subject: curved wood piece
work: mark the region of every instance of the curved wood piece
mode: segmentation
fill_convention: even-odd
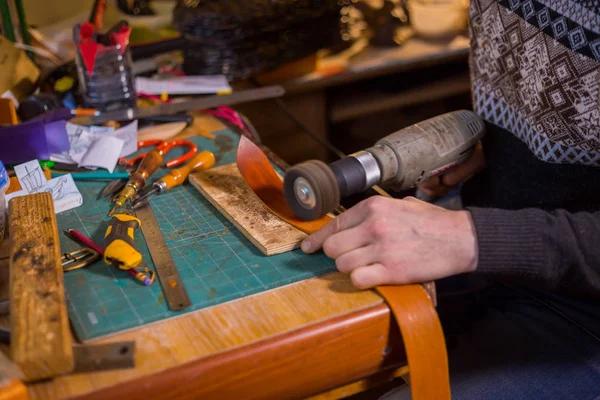
[[[238,147],[236,159],[238,168],[245,181],[254,192],[271,211],[298,229],[309,234],[316,231],[328,223],[332,218],[328,216],[312,221],[303,221],[297,218],[285,200],[283,192],[283,182],[281,178],[274,169],[269,160],[262,150],[250,140],[244,136],[241,136]]]
[[[412,400],[427,400],[432,399],[441,400],[450,399],[450,392],[447,353],[442,328],[431,298],[421,285],[408,285],[404,286],[382,286],[375,288],[386,301],[398,322],[406,351],[409,366]],[[282,181],[261,149],[248,139],[242,136],[238,147],[237,164],[241,174],[249,186],[269,210],[297,228],[309,234],[319,229],[332,219],[329,215],[313,222],[306,222],[297,219],[285,201]]]

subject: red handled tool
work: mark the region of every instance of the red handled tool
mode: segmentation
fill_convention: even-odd
[[[197,151],[197,147],[193,142],[186,140],[175,140],[170,142],[157,139],[152,140],[138,141],[138,149],[150,146],[156,146],[155,150],[161,152],[163,156],[168,153],[172,148],[182,146],[191,148],[187,153],[179,157],[169,161],[165,165],[167,168],[174,167],[183,163],[193,157]],[[136,164],[140,160],[144,158],[149,153],[143,153],[129,160],[123,157],[119,161],[119,165],[127,165],[131,166]]]

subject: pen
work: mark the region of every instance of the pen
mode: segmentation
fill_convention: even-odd
[[[86,246],[91,248],[103,256],[104,250],[89,238],[81,233],[73,229],[69,229],[64,231],[65,235],[66,235],[74,240],[79,242]],[[132,277],[138,280],[147,286],[152,285],[152,279],[148,278],[145,274],[139,271],[134,268],[126,270]]]
[[[89,238],[81,233],[73,229],[69,229],[64,231],[65,235],[66,235],[74,240],[79,242],[86,246],[91,248],[97,252],[101,255],[103,255],[104,250]]]

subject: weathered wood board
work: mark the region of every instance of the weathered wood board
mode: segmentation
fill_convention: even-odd
[[[295,228],[277,217],[267,210],[259,199],[249,188],[240,174],[236,164],[234,163],[189,175],[189,180],[205,197],[209,201],[253,243],[264,255],[273,255],[292,250],[299,247],[306,234]]]
[[[52,377],[72,371],[74,366],[71,337],[67,312],[58,232],[52,196],[48,192],[14,198],[9,203],[9,214],[8,218],[11,240],[10,269],[10,298],[11,358],[23,372],[24,379],[30,381]]]

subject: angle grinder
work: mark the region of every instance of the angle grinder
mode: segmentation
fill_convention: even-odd
[[[477,143],[484,134],[484,123],[475,113],[465,110],[451,112],[431,118],[395,132],[378,141],[374,146],[341,159],[330,164],[317,160],[311,160],[295,165],[287,171],[284,177],[284,192],[287,203],[298,218],[309,221],[317,219],[334,210],[342,198],[364,191],[375,185],[387,186],[398,191],[410,189],[429,178],[440,174],[449,168],[466,160],[472,153]]]

